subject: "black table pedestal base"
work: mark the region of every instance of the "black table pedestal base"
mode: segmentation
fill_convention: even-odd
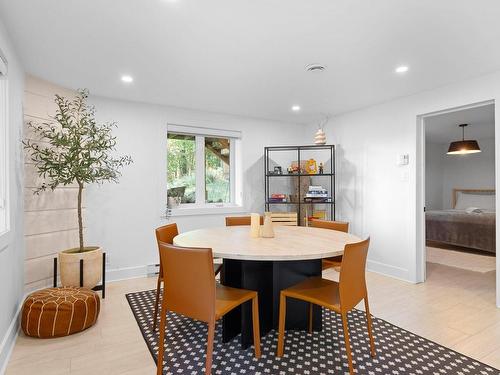
[[[259,300],[260,334],[264,336],[273,329],[277,329],[279,317],[279,303],[280,291],[312,276],[321,276],[322,270],[321,260],[281,261],[253,261],[224,259],[221,275],[221,281],[223,285],[257,291]],[[223,341],[228,342],[241,332],[241,345],[244,350],[253,344],[251,301],[223,316]],[[308,330],[309,304],[305,302],[287,298],[286,326],[287,330],[293,329]],[[315,306],[313,310],[313,330],[322,330],[321,307]]]

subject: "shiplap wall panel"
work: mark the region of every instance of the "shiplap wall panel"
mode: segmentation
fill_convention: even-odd
[[[29,158],[25,158],[25,190],[24,194],[25,206],[25,240],[26,244],[25,267],[25,290],[31,290],[52,285],[53,259],[59,251],[77,246],[78,242],[77,201],[78,187],[74,184],[58,188],[53,191],[42,192],[38,195],[33,195],[33,189],[42,183],[43,179],[37,175],[34,165],[30,162]],[[25,82],[24,113],[24,119],[26,126],[30,121],[37,122],[50,122],[55,113],[57,107],[54,101],[55,93],[73,99],[74,92],[28,75]],[[37,140],[27,128],[25,134],[26,138]]]
[[[26,189],[27,190],[31,190],[29,191],[33,192],[33,188],[39,187],[42,182],[43,182],[43,178],[39,177],[36,171],[34,164],[27,162],[29,163],[25,163],[25,181],[24,185]],[[66,185],[65,187],[60,187],[63,188],[77,188],[76,182],[75,184]]]
[[[27,212],[33,211],[50,210],[73,209],[77,209],[77,201],[78,189],[72,188],[63,187],[53,190],[55,191],[50,190],[44,191],[35,194],[32,188],[25,188],[24,194],[25,210]],[[83,203],[85,206],[85,195],[82,196]]]
[[[25,235],[28,236],[39,234],[75,229],[78,227],[77,216],[77,209],[63,209],[61,210],[55,209],[53,210],[45,210],[25,212],[25,227],[26,225]],[[83,210],[83,214],[85,214],[85,210]]]
[[[35,282],[44,281],[50,282],[52,280],[47,280],[47,276],[53,277],[53,258],[55,257],[54,253],[43,257],[32,259],[28,262],[26,262],[25,269],[25,284],[31,284]]]
[[[29,121],[31,120],[38,121],[45,121],[50,120],[55,113],[57,106],[53,100],[54,96],[49,97],[37,94],[30,92],[25,92],[25,102],[24,109],[25,113],[30,117],[25,119]]]
[[[26,243],[26,260],[38,258],[53,254],[65,249],[73,248],[78,246],[78,229],[73,229],[71,230],[53,232],[28,236],[25,237]]]

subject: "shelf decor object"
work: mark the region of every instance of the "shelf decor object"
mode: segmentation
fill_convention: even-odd
[[[303,146],[270,146],[264,148],[265,211],[273,211],[274,215],[278,210],[280,213],[295,212],[297,217],[296,225],[307,225],[306,216],[315,217],[315,211],[321,211],[321,216],[328,220],[335,220],[335,145],[305,145]],[[321,161],[322,169],[321,174],[317,168],[315,173],[307,173],[306,162],[312,159],[312,155],[317,160]],[[288,164],[287,173],[279,175],[274,173],[275,160],[279,160],[281,166],[288,157]],[[293,191],[288,192],[284,191],[284,185],[288,189]],[[311,185],[313,190],[309,191]]]
[[[317,164],[315,160],[314,159],[310,159],[306,161],[305,166],[306,172],[309,174],[317,174],[318,172]]]
[[[314,143],[317,145],[325,145],[326,143],[326,135],[323,130],[322,128],[319,128],[315,134],[314,139]]]

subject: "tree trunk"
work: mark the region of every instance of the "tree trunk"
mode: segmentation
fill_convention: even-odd
[[[79,252],[83,252],[84,248],[83,235],[83,230],[82,209],[82,201],[83,183],[79,182],[78,183],[78,205],[77,209],[78,213],[79,236]]]

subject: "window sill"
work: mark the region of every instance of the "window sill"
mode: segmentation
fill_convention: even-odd
[[[205,206],[203,207],[182,207],[171,209],[171,217],[187,216],[210,215],[230,214],[241,213],[245,213],[248,211],[242,206],[236,206],[214,207],[216,206],[210,207]]]
[[[11,231],[7,230],[9,231],[7,231],[0,233],[0,253],[4,251],[9,245],[11,241]]]

